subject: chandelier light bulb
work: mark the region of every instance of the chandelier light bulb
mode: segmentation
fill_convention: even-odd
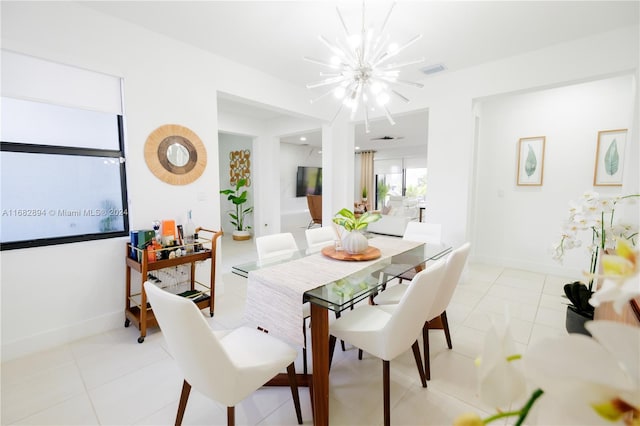
[[[389,85],[401,84],[422,88],[422,84],[399,79],[399,68],[425,61],[423,60],[388,63],[389,59],[393,57],[421,38],[421,35],[415,36],[401,46],[389,42],[390,37],[385,30],[395,3],[391,6],[379,31],[374,28],[367,28],[365,21],[365,7],[363,1],[361,29],[359,33],[350,32],[338,8],[336,10],[343,32],[342,38],[337,38],[334,43],[324,36],[319,36],[319,40],[331,51],[332,55],[328,62],[313,58],[305,57],[307,61],[333,69],[332,73],[320,73],[325,79],[318,82],[307,84],[307,88],[312,89],[329,85],[329,90],[315,100],[317,100],[331,93],[342,102],[331,123],[336,119],[344,106],[352,110],[350,118],[353,121],[361,103],[364,111],[365,131],[369,132],[368,112],[376,110],[370,102],[374,99],[377,104],[383,107],[383,111],[390,124],[396,124],[386,106],[390,102],[391,94],[405,102],[410,100]]]

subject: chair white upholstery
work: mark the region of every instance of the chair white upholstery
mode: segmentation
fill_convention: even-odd
[[[440,244],[442,237],[442,224],[437,224],[421,222],[409,222],[403,235],[403,239],[405,240],[428,243],[435,244]]]
[[[294,237],[291,233],[278,233],[280,234],[275,234],[258,237],[256,239],[256,245],[258,257],[258,260],[264,260],[280,256],[284,256],[290,254],[299,250]]]
[[[313,251],[318,251],[327,246],[332,246],[337,237],[335,229],[331,226],[326,226],[328,227],[323,227],[307,229],[305,231],[305,235],[307,243],[308,248]]]
[[[403,235],[403,240],[405,240],[430,244],[442,244],[442,225],[422,222],[409,222]],[[410,280],[415,276],[416,272],[413,270],[404,273],[398,277],[400,284],[405,280]]]
[[[279,233],[258,237],[256,239],[256,244],[258,260],[264,260],[289,255],[299,250],[293,234],[289,233]],[[310,307],[309,303],[302,304],[303,316],[303,332],[305,344],[303,348],[303,372],[307,375],[308,368],[307,364],[306,337],[306,319],[310,317]]]
[[[390,306],[362,305],[352,311],[348,311],[330,325],[331,345],[331,354],[335,345],[335,338],[342,339],[365,351],[383,360],[384,425],[390,425],[389,362],[408,349],[412,348],[423,387],[427,386],[417,339],[427,319],[427,315],[439,291],[445,270],[445,261],[441,260],[416,275],[398,304]]]
[[[428,380],[430,377],[429,341],[428,337],[429,323],[439,318],[446,338],[449,349],[452,349],[452,345],[446,312],[446,308],[450,302],[467,260],[470,249],[470,243],[467,242],[455,250],[448,256],[446,264],[446,270],[442,282],[441,288],[432,302],[426,302],[432,306],[428,312],[427,321],[423,330],[424,346],[425,368]],[[374,298],[374,303],[378,305],[386,305],[397,304],[401,301],[408,289],[413,284],[408,285],[400,284],[386,289]]]
[[[228,424],[235,424],[235,405],[264,384],[278,373],[286,368],[288,372],[298,423],[302,423],[294,365],[297,354],[290,346],[263,332],[245,327],[227,331],[213,331],[195,304],[191,300],[166,292],[150,282],[144,282],[144,289],[171,353],[184,377],[182,392],[175,425],[181,424],[190,391],[192,387],[207,397],[227,406]]]

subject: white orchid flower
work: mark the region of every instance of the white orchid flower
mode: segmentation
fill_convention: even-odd
[[[592,306],[596,307],[605,302],[613,302],[613,306],[616,312],[620,314],[624,305],[634,298],[640,295],[640,273],[638,264],[639,252],[634,250],[623,238],[617,241],[616,255],[606,255],[602,257],[603,275],[600,276],[604,279],[602,286],[594,293],[589,302]]]
[[[536,403],[527,422],[546,425],[555,424],[569,425],[610,424],[615,421],[619,424],[636,425],[640,422],[640,328],[609,321],[592,321],[587,324],[587,329],[592,333],[593,339],[582,335],[572,334],[559,338],[543,340],[528,349],[523,358],[526,375],[536,387],[543,389],[544,393]]]
[[[508,325],[499,326],[494,323],[485,336],[483,351],[479,360],[478,381],[478,390],[481,400],[491,406],[496,408],[507,407],[513,402],[522,398],[527,390],[519,354],[517,354],[515,344]]]

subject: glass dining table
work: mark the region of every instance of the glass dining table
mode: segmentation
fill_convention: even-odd
[[[412,242],[403,243],[401,239],[386,237],[378,237],[370,240],[372,244],[380,245],[384,242],[392,241],[393,249],[382,249],[380,258],[363,262],[328,259],[318,251],[306,249],[284,256],[261,261],[243,263],[232,267],[232,272],[246,278],[267,268],[286,268],[304,260],[307,275],[317,276],[317,284],[302,293],[302,299],[298,303],[309,302],[311,309],[311,335],[312,371],[310,375],[298,374],[298,385],[309,386],[312,394],[314,425],[328,425],[329,415],[329,330],[328,311],[334,311],[338,317],[342,311],[349,309],[355,304],[372,296],[383,290],[390,281],[411,270],[418,271],[428,266],[428,262],[439,260],[451,252],[451,246],[444,244],[428,244]],[[318,263],[321,269],[340,269],[329,280],[324,281],[322,276],[309,270],[309,266]],[[282,378],[269,384],[288,385],[288,381]],[[259,297],[257,303],[272,304],[273,302]],[[341,265],[330,262],[349,262],[353,265]],[[301,328],[298,321],[297,330]]]

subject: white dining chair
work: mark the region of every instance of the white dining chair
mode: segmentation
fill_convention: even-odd
[[[467,242],[449,254],[446,261],[446,270],[442,281],[442,285],[433,302],[429,301],[427,302],[431,307],[428,312],[428,318],[424,325],[423,332],[423,343],[424,361],[427,378],[430,381],[430,367],[429,344],[428,332],[430,328],[442,328],[445,334],[448,348],[452,350],[452,344],[446,311],[458,283],[467,260],[470,249],[470,243]],[[390,305],[399,303],[412,284],[407,285],[401,284],[389,288],[374,298],[375,305]]]
[[[305,236],[308,248],[312,251],[319,251],[323,248],[327,246],[333,246],[334,242],[337,238],[336,231],[334,227],[330,226],[325,227],[313,228],[305,230]]]
[[[445,261],[441,260],[416,275],[403,296],[397,305],[382,306],[372,305],[361,305],[352,311],[348,311],[330,325],[331,347],[332,354],[336,339],[342,339],[363,350],[383,360],[383,384],[384,422],[385,426],[390,425],[390,361],[412,347],[415,360],[423,387],[427,387],[426,379],[417,339],[423,326],[427,319],[426,315],[430,308],[429,301],[435,301],[445,270]]]
[[[442,225],[440,224],[427,223],[423,222],[409,222],[403,235],[403,240],[419,242],[430,244],[442,244]],[[411,270],[404,273],[398,277],[400,284],[405,280],[411,280],[416,273],[415,270]]]
[[[302,425],[302,419],[294,363],[297,356],[296,350],[283,342],[263,332],[247,327],[224,331],[212,330],[195,303],[188,299],[165,291],[147,281],[144,285],[144,289],[172,356],[175,360],[184,378],[175,425],[181,425],[189,396],[192,388],[209,398],[227,406],[227,425],[235,425],[235,406],[277,374],[286,368],[288,375],[298,423]]]
[[[292,233],[280,233],[257,237],[256,244],[258,261],[271,259],[277,257],[284,257],[298,251],[299,249]],[[303,322],[302,327],[304,340],[303,353],[303,373],[307,374],[308,370],[307,351],[307,320],[310,316],[310,307],[309,302],[302,304],[303,316]]]
[[[256,237],[256,245],[258,260],[264,260],[276,257],[289,255],[299,250],[293,234],[289,233],[280,233]]]

